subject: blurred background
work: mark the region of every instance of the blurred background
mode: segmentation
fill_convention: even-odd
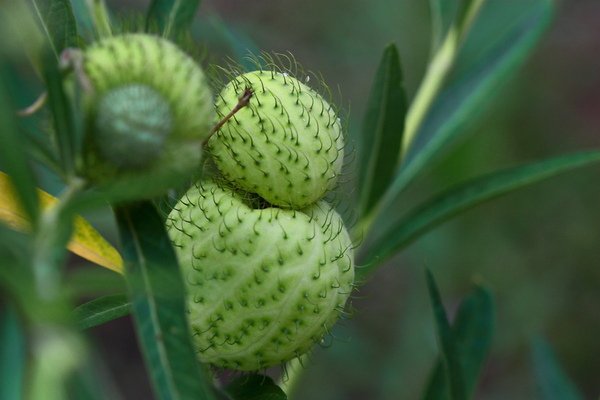
[[[600,168],[594,167],[569,173],[479,207],[451,221],[416,242],[382,268],[354,295],[354,317],[337,325],[331,347],[316,350],[299,386],[298,399],[328,400],[377,399],[419,399],[437,354],[432,315],[424,278],[425,267],[433,270],[450,315],[475,282],[483,282],[495,296],[497,333],[475,399],[529,399],[537,397],[530,359],[530,338],[541,333],[552,343],[565,369],[589,399],[598,395],[600,305]],[[560,2],[553,24],[524,67],[495,93],[496,97],[468,128],[471,133],[412,186],[405,207],[460,180],[500,168],[575,150],[600,147],[600,3],[596,0],[565,0]],[[320,71],[331,88],[339,87],[348,118],[351,139],[360,131],[365,105],[383,47],[393,41],[400,49],[408,97],[412,98],[424,73],[429,54],[430,26],[427,1],[403,0],[289,0],[267,1],[204,0],[193,32],[197,41],[207,45],[206,61],[218,63],[241,49],[231,45],[233,37],[245,48],[292,53],[306,69]],[[106,375],[115,377],[116,389],[127,399],[153,398],[131,323],[126,317],[90,331]],[[116,244],[114,224],[106,209],[88,215],[92,222]],[[107,1],[116,16],[129,16],[136,10],[145,10],[148,1]],[[517,5],[523,0],[489,0]],[[51,192],[54,184],[50,176],[45,185]]]

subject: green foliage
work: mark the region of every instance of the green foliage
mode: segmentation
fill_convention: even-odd
[[[197,10],[200,4],[200,0],[153,0],[148,11],[147,18],[146,29],[151,32],[155,25],[165,38],[174,38],[189,29],[192,23]]]
[[[1,399],[34,398],[115,398],[98,371],[102,356],[95,353],[86,339],[89,329],[131,313],[140,347],[157,399],[286,400],[302,382],[300,377],[311,361],[306,354],[280,369],[284,378],[276,384],[266,371],[240,376],[223,386],[219,373],[212,377],[200,362],[193,335],[205,335],[210,347],[220,340],[237,346],[249,329],[229,321],[232,332],[217,338],[224,329],[213,329],[222,318],[218,303],[249,289],[268,265],[260,262],[241,287],[214,293],[207,325],[190,327],[188,316],[192,311],[184,279],[197,279],[200,294],[203,280],[226,280],[220,272],[231,263],[249,272],[246,250],[265,237],[272,248],[262,245],[254,250],[277,268],[284,269],[284,258],[313,257],[316,273],[299,277],[276,275],[274,286],[247,296],[262,303],[265,292],[274,300],[285,289],[285,278],[298,283],[293,301],[284,302],[296,313],[329,311],[317,304],[321,300],[344,316],[344,303],[331,303],[332,292],[349,296],[351,284],[321,271],[334,263],[354,265],[353,253],[367,265],[358,271],[363,280],[401,250],[447,220],[479,204],[552,177],[600,161],[600,151],[581,151],[489,173],[425,195],[426,200],[413,205],[406,189],[462,139],[468,127],[494,99],[501,85],[522,65],[548,25],[555,6],[551,0],[529,0],[511,3],[476,0],[429,0],[433,30],[430,62],[410,104],[407,100],[399,51],[394,43],[385,48],[375,75],[358,139],[356,196],[340,194],[358,216],[352,244],[336,211],[307,214],[311,230],[288,232],[278,216],[288,213],[296,223],[299,217],[286,201],[277,210],[266,193],[281,189],[280,197],[295,189],[311,207],[341,176],[343,160],[336,104],[311,83],[288,55],[254,60],[260,51],[252,38],[214,14],[195,20],[200,0],[152,0],[145,16],[145,31],[181,42],[197,36],[209,49],[231,54],[240,66],[214,67],[235,83],[235,92],[213,98],[207,93],[206,109],[218,108],[218,118],[201,113],[187,73],[172,79],[184,67],[164,52],[167,42],[157,44],[151,59],[157,70],[146,69],[148,50],[144,45],[109,47],[101,60],[115,69],[106,74],[112,79],[124,69],[110,52],[123,53],[122,62],[137,62],[148,75],[141,80],[179,88],[169,95],[168,113],[197,119],[215,139],[228,121],[233,127],[223,144],[223,159],[241,172],[243,183],[254,173],[259,179],[246,190],[263,196],[240,193],[240,204],[253,206],[257,221],[240,234],[233,228],[242,222],[239,209],[226,220],[217,219],[224,205],[202,194],[216,216],[208,215],[189,195],[182,198],[180,233],[189,240],[192,261],[183,275],[173,246],[183,246],[167,236],[164,218],[142,192],[173,197],[174,189],[186,193],[178,186],[200,176],[216,174],[213,163],[177,174],[179,181],[158,173],[201,154],[208,137],[184,138],[183,148],[173,152],[169,165],[161,165],[148,177],[116,185],[112,175],[94,170],[107,181],[90,180],[83,152],[91,98],[99,82],[91,82],[77,52],[63,52],[74,47],[88,48],[94,41],[128,29],[114,28],[104,0],[70,2],[66,0],[32,0],[30,17],[35,18],[46,48],[34,46],[15,56],[15,46],[0,45],[0,169],[11,178],[1,197],[17,202],[0,206],[0,219],[23,232],[17,233],[0,224],[0,280],[2,308],[0,319],[0,395]],[[432,273],[426,275],[439,351],[423,393],[424,399],[461,400],[473,397],[493,340],[495,308],[490,291],[478,284],[461,303],[451,324]],[[85,274],[74,278],[66,268],[66,246],[78,246],[76,211],[87,212],[108,204],[114,208],[126,276],[104,280]],[[582,394],[565,374],[547,343],[538,338],[532,344],[533,369],[542,399],[582,399]],[[290,356],[298,355],[298,327],[304,322],[296,315],[283,327],[285,312],[266,310],[275,323],[273,333],[279,341],[292,343]],[[111,136],[107,147],[117,146],[125,166],[140,149],[121,138],[131,127],[109,117],[119,134]],[[241,70],[280,68],[278,91],[267,91],[260,72],[252,88],[247,75],[235,80]],[[62,180],[59,198],[40,203],[37,187],[49,177]],[[21,87],[27,78],[47,98],[18,117],[16,106],[36,97],[30,88]],[[153,104],[135,119],[127,117],[128,107],[107,99],[108,105],[124,112],[124,121],[143,128]],[[242,122],[272,133],[259,145],[254,135],[239,135]],[[310,158],[328,146],[339,150],[321,165]],[[254,343],[244,349],[249,365],[262,356]],[[185,211],[188,205],[212,224],[210,231]],[[288,246],[295,234],[310,242],[318,236],[312,247]],[[215,252],[214,264],[204,270],[193,262]],[[23,71],[24,60],[32,60],[40,79]],[[120,255],[106,242],[104,250],[114,250],[113,270],[121,271]],[[299,135],[303,132],[315,140],[300,151]],[[306,338],[306,348],[325,339],[319,333]],[[269,153],[278,159],[262,171],[258,168]],[[264,180],[280,173],[276,186],[267,188]],[[321,179],[319,194],[306,182]],[[292,180],[289,165],[303,165]],[[405,213],[396,213],[405,203],[414,207]],[[289,61],[289,65],[268,65],[277,59]],[[329,336],[329,322],[317,325]],[[194,235],[182,228],[184,223],[193,226]],[[258,315],[251,306],[241,313]],[[272,114],[265,114],[264,104],[270,105]],[[343,233],[344,243],[334,240]],[[133,170],[144,163],[132,163]]]
[[[25,142],[19,132],[17,126],[15,114],[15,109],[8,98],[7,81],[8,75],[2,64],[2,58],[0,59],[0,166],[11,178],[11,183],[17,194],[23,208],[29,217],[34,226],[37,224],[39,210],[36,189],[36,182],[27,159],[27,155],[25,151]]]
[[[125,267],[133,313],[139,339],[156,392],[160,399],[189,399],[208,400],[213,398],[206,378],[196,358],[189,333],[189,327],[184,315],[184,286],[179,272],[177,260],[166,232],[162,220],[151,203],[141,203],[116,209],[116,213],[123,249]]]
[[[376,265],[392,255],[399,250],[444,221],[477,205],[516,190],[565,172],[592,164],[600,161],[600,152],[594,151],[588,151],[560,156],[529,164],[491,173],[456,185],[450,188],[431,199],[424,202],[400,220],[393,224],[389,234],[380,236],[370,248],[366,245],[366,254],[363,258],[367,261],[367,267],[360,270],[360,274],[366,274]]]
[[[231,400],[286,400],[287,398],[286,394],[279,388],[269,376],[253,374],[252,375],[244,376],[237,378],[233,381],[225,388],[225,392]]]
[[[0,355],[0,381],[3,383],[0,386],[0,398],[7,400],[17,400],[22,399],[25,386],[26,346],[24,333],[17,312],[13,306],[9,304],[3,306],[0,310]]]
[[[126,295],[121,294],[100,297],[85,303],[75,308],[74,312],[78,327],[83,330],[96,326],[127,315],[130,313],[131,305]]]
[[[62,51],[70,47],[77,47],[78,42],[77,37],[77,27],[70,0],[33,0],[32,3],[40,22],[42,29],[46,36],[53,53],[58,60]]]
[[[470,295],[461,303],[450,332],[450,336],[456,351],[466,398],[471,398],[491,345],[494,321],[494,310],[492,297],[488,290],[482,287],[476,287]],[[448,376],[443,357],[440,357],[432,372],[424,398],[428,400],[443,399],[449,399],[450,387]],[[432,298],[437,318],[441,318],[439,299],[431,274],[428,274],[428,282],[433,293]],[[436,324],[445,326],[443,319]],[[448,331],[444,331],[444,335],[448,335]]]
[[[362,130],[362,141],[360,149],[359,176],[358,182],[361,189],[359,203],[361,215],[367,214],[382,196],[393,177],[398,162],[397,158],[401,147],[407,103],[402,80],[402,73],[398,51],[395,45],[391,44],[384,51],[371,92]]]
[[[552,349],[548,343],[542,338],[537,337],[532,342],[532,355],[536,380],[541,400],[580,400],[584,398],[577,388],[563,370]]]

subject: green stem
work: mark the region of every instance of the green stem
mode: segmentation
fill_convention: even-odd
[[[72,226],[65,227],[64,223],[71,224],[73,218],[67,213],[69,206],[75,197],[85,186],[85,181],[79,178],[73,178],[57,202],[43,213],[34,237],[34,246],[32,260],[32,264],[36,288],[39,296],[42,300],[50,301],[56,298],[60,293],[60,279],[59,268],[65,253],[65,246],[70,237]]]

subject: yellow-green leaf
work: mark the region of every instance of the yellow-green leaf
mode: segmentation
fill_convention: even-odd
[[[73,235],[67,247],[72,252],[89,261],[119,273],[122,273],[123,265],[122,259],[118,251],[107,241],[103,238],[101,234],[90,225],[84,218],[77,216],[74,220],[74,226]],[[28,218],[17,200],[8,175],[0,171],[0,221],[17,230],[25,230],[29,229],[29,225]],[[49,208],[58,200],[46,192],[38,189],[39,202],[42,210]]]

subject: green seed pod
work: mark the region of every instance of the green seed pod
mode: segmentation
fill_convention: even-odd
[[[94,183],[116,184],[129,191],[140,191],[145,194],[158,193],[184,179],[199,167],[203,142],[208,136],[215,118],[210,89],[202,69],[187,55],[172,43],[159,37],[143,34],[129,34],[104,39],[86,49],[83,55],[83,70],[91,86],[91,93],[85,93],[86,128],[83,174]]]
[[[188,293],[188,314],[195,346],[201,361],[222,367],[246,371],[257,370],[288,361],[308,351],[314,343],[320,342],[342,312],[351,291],[354,277],[352,244],[341,218],[327,203],[321,201],[301,211],[270,207],[257,197],[249,198],[234,190],[211,182],[206,182],[189,190],[171,212],[167,222],[168,231],[176,249]]]
[[[241,109],[212,136],[208,144],[217,166],[223,175],[242,189],[258,194],[273,205],[299,209],[318,201],[335,183],[342,169],[344,141],[340,121],[334,109],[315,91],[286,73],[267,71],[254,71],[237,77],[227,84],[218,97],[216,104],[217,114],[222,117],[231,111],[247,88],[254,91],[248,106]]]

